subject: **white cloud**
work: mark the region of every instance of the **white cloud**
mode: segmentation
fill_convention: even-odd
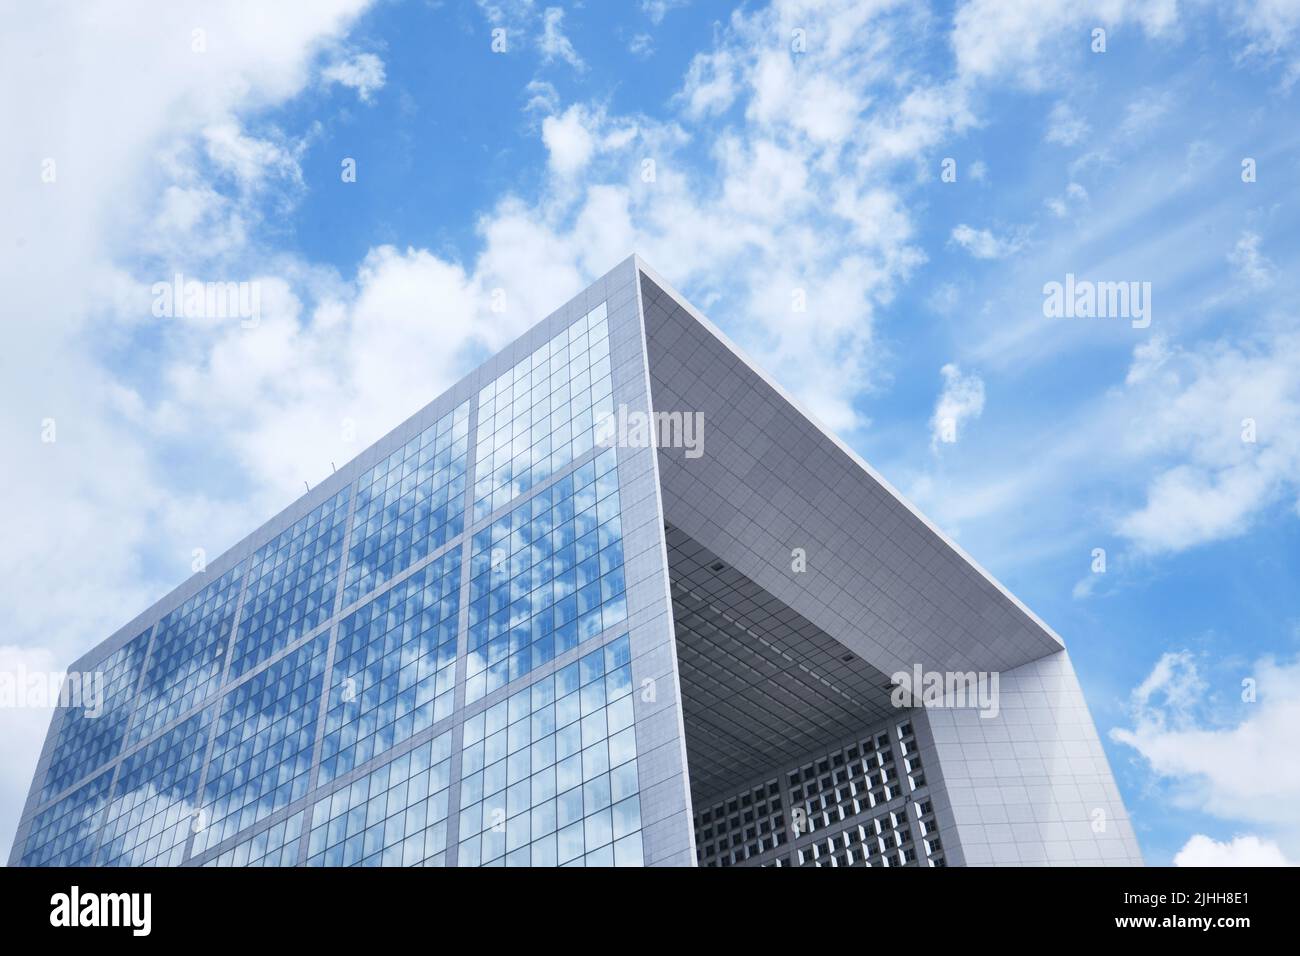
[[[541,123],[542,140],[548,151],[550,168],[557,178],[556,185],[565,190],[569,189],[572,177],[586,168],[593,158],[599,155],[620,153],[642,138],[642,131],[635,121],[608,117],[603,109],[574,103],[562,112],[548,114]]]
[[[962,303],[962,294],[958,287],[952,282],[942,282],[936,286],[926,299],[927,307],[936,313],[943,316],[951,316]]]
[[[1089,124],[1066,103],[1062,101],[1055,104],[1048,117],[1048,126],[1045,136],[1047,142],[1067,147],[1075,145],[1085,140],[1090,132]]]
[[[551,115],[546,117],[542,126],[542,136],[549,153],[551,167],[561,176],[569,176],[583,169],[587,164],[595,149],[594,137],[588,127],[586,112],[583,107],[574,104],[559,116]]]
[[[1161,730],[1187,727],[1192,721],[1194,712],[1205,698],[1207,684],[1200,674],[1194,654],[1185,650],[1178,652],[1167,652],[1158,660],[1151,673],[1131,693],[1133,710],[1143,722]]]
[[[192,547],[218,552],[287,500],[283,488],[261,488],[226,461],[227,435],[167,430],[170,385],[153,373],[177,352],[206,347],[211,335],[198,325],[150,317],[149,285],[177,269],[215,279],[246,279],[248,236],[276,205],[265,194],[297,193],[297,144],[249,120],[309,87],[319,55],[335,46],[366,4],[360,0],[325,0],[304,6],[216,5],[201,18],[206,43],[195,43],[196,21],[184,4],[158,4],[142,16],[121,16],[120,5],[105,1],[68,6],[35,5],[25,9],[22,29],[0,31],[0,60],[27,63],[33,96],[0,97],[0,121],[19,167],[38,171],[44,156],[57,160],[57,181],[34,188],[26,174],[0,180],[7,244],[0,266],[8,311],[40,320],[6,322],[0,442],[6,450],[0,493],[24,505],[9,516],[5,535],[25,546],[0,553],[0,610],[13,646],[65,666],[189,574]],[[48,717],[0,710],[6,784],[0,794],[0,828],[11,832]],[[41,442],[44,420],[55,420],[57,441]],[[137,356],[145,343],[151,361],[121,363],[121,355]],[[197,462],[203,479],[176,478]],[[59,601],[32,599],[58,593]]]
[[[649,58],[654,53],[654,43],[653,38],[650,34],[644,33],[640,33],[633,36],[628,45],[628,51],[634,56],[644,59]]]
[[[642,0],[641,9],[654,25],[659,25],[669,11],[686,6],[690,0]]]
[[[1237,277],[1245,284],[1255,289],[1261,289],[1271,284],[1276,274],[1276,268],[1273,262],[1259,250],[1261,238],[1256,232],[1243,231],[1227,257],[1229,263],[1234,267]]]
[[[855,397],[874,382],[873,312],[923,260],[909,215],[890,179],[901,164],[914,164],[922,151],[971,121],[961,97],[909,84],[900,89],[891,58],[903,57],[909,18],[844,1],[810,13],[781,5],[732,16],[714,49],[695,58],[675,103],[681,115],[669,121],[611,115],[598,105],[580,103],[553,109],[541,124],[554,179],[541,202],[516,208],[548,245],[608,268],[610,248],[635,248],[707,308],[715,298],[726,297],[733,335],[832,427],[851,428],[864,422]],[[764,38],[788,34],[797,21],[815,40],[797,72],[788,70],[789,55],[774,56]],[[703,162],[683,163],[681,147],[698,140],[710,144]],[[797,289],[808,304],[805,312],[791,308]]]
[[[528,99],[524,108],[525,112],[546,115],[556,112],[559,108],[559,95],[553,84],[539,79],[534,79],[526,85],[525,89]]]
[[[302,176],[295,147],[248,135],[234,119],[227,117],[204,128],[202,134],[206,157],[220,170],[233,176],[244,190],[257,190],[271,179],[286,180],[301,186]]]
[[[1111,738],[1135,750],[1177,804],[1235,823],[1264,827],[1293,854],[1300,848],[1300,821],[1295,813],[1300,799],[1300,660],[1282,663],[1266,657],[1242,674],[1216,666],[1212,675],[1203,674],[1197,657],[1185,651],[1164,655],[1142,685],[1133,692],[1131,727],[1112,729]],[[1243,677],[1254,679],[1254,702],[1240,702]],[[1212,852],[1247,854],[1251,844],[1221,846]],[[1204,856],[1212,849],[1199,841],[1183,851]]]
[[[985,390],[983,380],[976,374],[963,375],[957,365],[949,362],[940,369],[943,387],[937,401],[931,420],[931,447],[936,451],[941,443],[951,443],[957,441],[967,422],[978,418],[983,412],[985,400]]]
[[[1144,549],[1152,551],[1180,551],[1199,544],[1240,534],[1257,511],[1259,502],[1273,492],[1271,474],[1247,463],[1211,470],[1180,464],[1162,472],[1150,482],[1146,506],[1123,517],[1117,528],[1119,533]]]
[[[1077,581],[1071,590],[1071,595],[1074,600],[1083,600],[1091,596],[1099,582],[1100,574],[1091,573]]]
[[[1131,584],[1150,585],[1150,575],[1127,576],[1124,569],[1246,534],[1268,518],[1286,533],[1300,510],[1300,391],[1300,338],[1284,304],[1277,315],[1259,316],[1254,334],[1237,329],[1234,343],[1217,339],[1181,346],[1160,335],[1140,338],[1128,368],[1111,387],[1097,386],[1075,403],[1035,412],[1024,407],[1003,410],[988,431],[984,455],[963,457],[961,470],[932,475],[929,482],[911,478],[915,501],[941,528],[961,527],[967,547],[992,566],[1031,567],[1049,561],[1074,561],[1102,544],[1112,553],[1105,581],[1089,582],[1109,590]],[[986,381],[999,372],[994,353],[978,350],[963,357],[962,364],[977,362]],[[1243,442],[1245,419],[1253,419],[1256,442]],[[968,304],[973,293],[963,287],[959,300]],[[939,306],[956,296],[935,294]],[[975,312],[968,305],[960,314],[965,318]],[[1008,521],[1019,530],[1008,536]],[[1061,502],[1081,503],[1080,511]]]
[[[534,0],[475,0],[486,18],[492,25],[518,24],[532,18],[535,14]]]
[[[327,81],[334,82],[357,91],[359,99],[364,102],[370,102],[372,93],[382,88],[386,80],[384,63],[377,55],[370,53],[358,53],[349,58],[336,61],[322,70],[322,78]]]
[[[950,37],[960,76],[967,82],[996,78],[1012,80],[1034,90],[1060,85],[1068,73],[1061,65],[1094,55],[1091,51],[1092,30],[1099,27],[1108,31],[1108,45],[1123,27],[1136,26],[1149,38],[1164,38],[1181,32],[1179,0],[964,0],[955,13]],[[1238,46],[1238,57],[1280,62],[1284,71],[1283,87],[1293,83],[1300,70],[1295,45],[1300,29],[1300,5],[1288,0],[1209,0],[1203,3],[1180,5],[1185,9],[1216,14]]]
[[[1282,52],[1294,42],[1300,23],[1300,5],[1288,0],[1234,0],[1232,6],[1236,30],[1250,41],[1243,52],[1244,56],[1270,57]]]
[[[1131,400],[1143,412],[1133,418],[1127,437],[1127,450],[1152,462],[1156,472],[1147,485],[1144,505],[1120,517],[1116,530],[1142,551],[1153,553],[1175,551],[1242,534],[1262,511],[1285,497],[1294,501],[1300,492],[1300,381],[1293,371],[1300,366],[1300,335],[1279,333],[1237,346],[1220,343],[1195,351],[1170,347],[1160,339],[1136,350],[1127,381],[1136,388]]]
[[[563,30],[564,10],[557,7],[547,7],[543,14],[543,32],[537,43],[543,54],[543,62],[549,63],[559,58],[577,70],[584,70],[586,65]]]
[[[1195,834],[1173,858],[1173,865],[1180,867],[1265,867],[1294,866],[1276,843],[1253,836],[1234,836],[1230,841],[1217,841],[1203,834]]]
[[[1177,0],[1136,0],[1125,5],[1108,0],[967,0],[955,12],[951,39],[960,74],[969,80],[1010,77],[1030,88],[1041,88],[1060,75],[1061,60],[1088,55],[1091,30],[1098,26],[1109,29],[1127,23],[1138,23],[1149,36],[1160,36],[1175,26],[1177,19]]]
[[[24,706],[6,706],[0,710],[0,765],[6,769],[0,776],[0,845],[11,846],[17,822],[36,768],[41,742],[53,716],[53,708],[48,706],[35,706],[37,700],[28,699],[20,701]],[[19,675],[56,674],[65,670],[71,661],[61,659],[46,647],[23,647],[6,644],[0,646],[0,674],[9,675],[16,683]]]
[[[1072,182],[1067,185],[1064,195],[1057,197],[1052,197],[1045,201],[1046,206],[1057,218],[1063,218],[1088,200],[1088,193],[1080,183]]]
[[[1172,93],[1167,90],[1145,90],[1125,107],[1125,115],[1119,129],[1121,136],[1132,139],[1141,135],[1149,135],[1158,125],[1159,121],[1167,115],[1174,105]]]
[[[683,100],[688,118],[697,119],[723,113],[732,106],[740,92],[739,82],[736,75],[739,65],[732,50],[724,49],[695,55],[689,67],[685,83],[679,97]]]
[[[1023,240],[1016,238],[1001,238],[996,236],[988,229],[977,229],[963,223],[953,228],[951,235],[951,241],[962,247],[977,259],[999,259],[1018,253],[1023,246]]]

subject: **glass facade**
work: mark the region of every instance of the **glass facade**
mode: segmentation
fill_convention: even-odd
[[[189,596],[95,666],[105,680],[99,713],[70,707],[57,716],[47,764],[16,860],[25,865],[638,865],[643,856],[617,450],[594,447],[595,423],[614,408],[607,309],[603,302],[580,316],[419,430],[353,471],[353,478],[292,522],[282,523]]]
[[[135,703],[135,713],[130,726],[130,742],[134,744],[153,736],[169,722],[214,694],[220,684],[226,648],[237,607],[243,568],[242,563],[219,578],[161,621],[154,636],[142,687]]]
[[[322,782],[329,782],[453,714],[454,701],[461,553],[456,549],[440,557],[344,619],[340,624],[320,774]]]
[[[347,607],[463,532],[464,501],[469,405],[465,402],[371,469],[358,483],[357,506],[353,518],[344,603]]]
[[[463,726],[459,828],[461,865],[641,865],[642,857],[629,641],[625,635],[467,719]]]
[[[66,789],[69,785],[104,765],[119,754],[123,744],[150,634],[145,631],[110,656],[97,668],[104,676],[104,700],[96,716],[88,716],[84,706],[72,707],[66,711],[40,797],[42,804]]]
[[[308,851],[308,864],[329,866],[378,865],[443,865],[447,841],[451,765],[450,754],[451,732],[447,731],[333,792],[316,803]]]
[[[471,703],[592,637],[624,622],[626,609],[615,449],[608,449],[473,536],[466,699]]]
[[[571,464],[594,446],[596,423],[612,411],[612,386],[606,307],[602,304],[486,386],[479,392],[476,441],[475,521],[487,516]]]
[[[293,866],[297,862],[304,812],[299,811],[291,816],[274,824],[265,826],[252,837],[244,840],[217,856],[212,857],[203,865],[214,867],[275,866]]]
[[[191,826],[211,715],[210,709],[204,709],[133,753],[125,760],[118,774],[105,820],[96,862],[101,865],[180,865]]]

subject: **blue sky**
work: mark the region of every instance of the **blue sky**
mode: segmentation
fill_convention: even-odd
[[[0,561],[0,664],[37,670],[63,666],[187,576],[194,547],[217,554],[613,264],[635,249],[1066,639],[1149,863],[1300,861],[1300,323],[1295,315],[1300,2],[1208,2],[717,3],[692,0],[618,3],[325,1],[271,6],[95,3],[19,12],[0,43],[8,75],[0,115],[14,146],[4,158],[3,274],[9,296],[1,377],[6,497],[21,503]],[[151,286],[177,273],[202,280],[258,283],[260,325],[153,316]],[[1151,283],[1151,321],[1045,317],[1042,287],[1069,274],[1094,281]],[[6,783],[0,795],[0,832],[12,832],[48,714],[0,710]],[[39,441],[44,420],[57,422],[57,442]],[[1096,548],[1105,549],[1106,573],[1091,572]]]

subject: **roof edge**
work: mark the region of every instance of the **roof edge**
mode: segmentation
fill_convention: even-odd
[[[632,256],[638,270],[668,294],[764,382],[806,419],[915,517],[943,543],[993,586],[1034,624],[1065,649],[1065,642],[1054,630],[936,525],[852,448],[827,427],[798,400],[770,376],[738,345],[717,326],[706,317],[683,295],[635,252]]]

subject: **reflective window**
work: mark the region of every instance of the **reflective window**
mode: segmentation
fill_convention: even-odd
[[[323,633],[254,675],[223,697],[204,791],[202,813],[192,852],[196,855],[268,817],[307,792],[327,646],[328,633]]]
[[[69,706],[64,712],[48,772],[39,798],[43,803],[75,782],[101,767],[121,751],[133,706],[143,660],[148,648],[149,630],[146,630],[92,669],[102,676],[102,701],[68,699]],[[81,691],[96,688],[96,680],[87,685],[82,677]],[[83,703],[91,704],[89,718]]]
[[[298,811],[286,819],[264,828],[249,839],[238,844],[203,864],[208,867],[239,867],[252,866],[275,867],[296,865],[303,822],[303,811]]]
[[[582,642],[626,620],[626,607],[615,449],[610,448],[473,536],[466,700],[469,704]]]
[[[233,653],[231,678],[246,672],[321,625],[333,615],[347,514],[348,489],[343,490],[260,549],[253,558]]]
[[[107,800],[112,774],[109,769],[37,815],[28,837],[20,866],[85,866],[92,864],[101,817]]]
[[[447,823],[450,774],[451,734],[446,732],[317,801],[313,809],[308,865],[347,866],[438,866],[443,864],[447,840]]]
[[[461,866],[489,865],[546,866],[564,865],[633,866],[643,863],[629,641],[626,635],[466,720],[463,728],[458,861]]]
[[[348,616],[340,623],[321,761],[320,782],[327,783],[453,713],[462,551],[458,548],[443,555]]]
[[[199,591],[102,662],[103,715],[91,718],[81,706],[63,714],[21,862],[26,865],[131,865],[280,866],[306,859],[313,865],[443,865],[449,845],[464,865],[634,865],[643,861],[628,636],[626,596],[616,449],[594,448],[596,423],[613,411],[608,320],[603,302],[495,380],[273,537],[223,575],[210,574]],[[464,701],[475,714],[454,724],[460,650],[466,649]],[[562,654],[580,659],[530,684],[536,670]],[[476,458],[475,486],[467,488],[471,440]],[[467,499],[482,526],[470,536]],[[460,780],[450,774],[455,753],[464,761]],[[495,691],[509,697],[486,708],[484,697]],[[319,728],[319,768],[311,767]]]
[[[348,606],[439,548],[463,531],[469,403],[465,402],[374,467],[359,480],[346,575],[344,606]]]
[[[131,726],[130,740],[133,745],[155,734],[165,725],[217,692],[224,664],[224,656],[237,606],[243,567],[242,563],[201,590],[161,620],[150,653],[144,682]]]
[[[480,391],[477,411],[474,521],[480,520],[570,464],[593,447],[596,424],[613,411],[606,304],[601,304]]]
[[[99,865],[126,866],[177,866],[181,863],[187,839],[196,819],[196,796],[204,754],[209,737],[211,707],[191,717],[129,756],[123,761],[108,808],[97,861]]]

